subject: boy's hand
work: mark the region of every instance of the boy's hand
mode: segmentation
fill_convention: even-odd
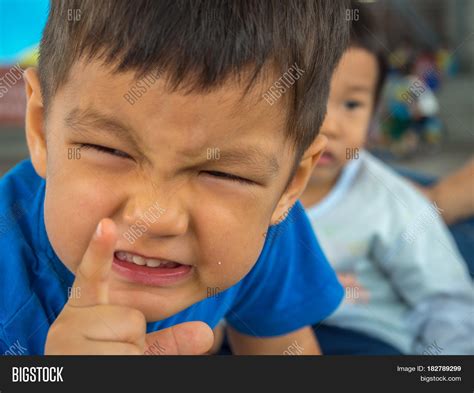
[[[80,296],[71,296],[64,308],[49,330],[45,347],[45,354],[113,354],[128,355],[161,354],[171,355],[176,354],[202,354],[209,350],[213,342],[213,333],[209,326],[201,322],[193,322],[183,323],[154,333],[146,334],[146,319],[140,311],[132,308],[109,304],[109,278],[116,241],[116,234],[114,222],[105,218],[100,223],[76,272],[76,276],[71,293],[76,294],[80,293]]]

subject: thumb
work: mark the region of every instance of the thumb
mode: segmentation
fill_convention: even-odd
[[[196,321],[179,324],[156,332],[150,333],[146,335],[145,355],[201,355],[209,351],[213,344],[214,340],[214,335],[212,330],[206,323]]]

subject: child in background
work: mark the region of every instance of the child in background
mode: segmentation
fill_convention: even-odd
[[[405,180],[363,149],[367,131],[384,79],[384,63],[380,48],[374,39],[368,16],[361,12],[359,21],[354,21],[350,47],[343,56],[333,76],[327,114],[320,132],[329,138],[327,149],[314,171],[302,199],[315,231],[328,258],[346,286],[346,298],[342,306],[320,326],[314,327],[324,354],[474,354],[473,287],[465,265],[435,205],[430,203]]]

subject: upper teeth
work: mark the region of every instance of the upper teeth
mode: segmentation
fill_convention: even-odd
[[[131,262],[138,265],[152,267],[173,267],[178,264],[173,262],[161,261],[156,259],[146,258],[133,254],[126,252],[120,251],[116,253],[116,257],[121,260]]]

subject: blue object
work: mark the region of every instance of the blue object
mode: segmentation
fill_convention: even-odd
[[[319,324],[313,326],[313,330],[317,337],[321,350],[324,355],[404,355],[398,349],[378,339],[356,331],[354,330]],[[218,355],[232,355],[232,351],[226,334],[224,338],[223,343]]]
[[[221,319],[226,318],[229,324],[242,333],[259,337],[281,335],[321,321],[336,309],[343,297],[343,290],[319,246],[301,204],[297,203],[284,222],[270,228],[261,254],[252,270],[236,285],[220,293],[217,297],[204,299],[175,315],[162,321],[147,324],[147,332],[153,331],[186,321],[201,320],[214,328]],[[48,239],[44,224],[43,209],[46,182],[36,174],[30,161],[26,160],[19,164],[2,178],[0,185],[0,354],[12,348],[25,348],[24,354],[43,354],[46,337],[50,326],[56,318],[67,301],[68,291],[73,282],[73,275],[55,254]]]
[[[460,252],[467,264],[471,277],[474,278],[474,218],[470,218],[461,222],[453,224],[449,228],[455,240],[457,245]]]
[[[351,329],[346,329],[338,327],[325,325],[317,325],[313,327],[323,354],[328,355],[404,355],[399,350],[383,341]]]
[[[19,56],[24,50],[33,47],[39,43],[48,16],[49,4],[49,0],[0,0],[0,66],[10,65],[18,62]]]

